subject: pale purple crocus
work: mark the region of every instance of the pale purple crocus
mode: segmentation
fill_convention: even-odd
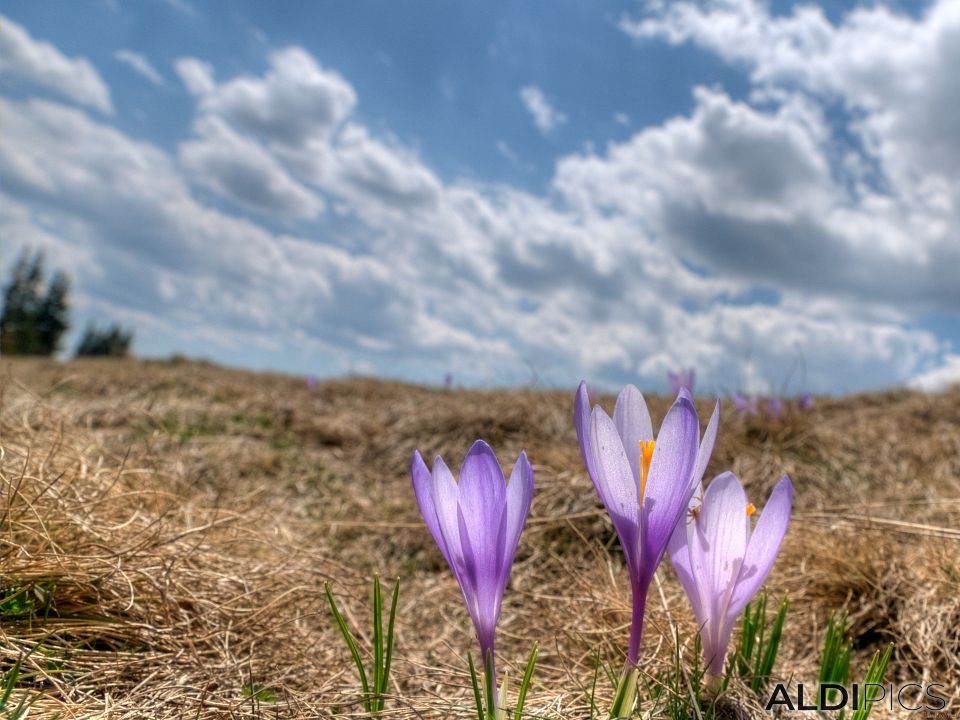
[[[628,649],[628,669],[636,667],[642,638],[644,611],[648,589],[675,527],[685,512],[694,489],[701,480],[713,448],[719,420],[719,401],[700,442],[699,418],[690,393],[682,388],[664,419],[655,442],[650,416],[642,394],[632,384],[625,387],[618,397],[612,419],[598,406],[591,408],[585,383],[580,383],[575,400],[574,421],[584,463],[620,539],[630,578],[633,603],[631,634]]]
[[[315,375],[308,375],[306,379],[306,385],[309,390],[313,390],[317,388],[318,380]]]
[[[713,479],[706,491],[691,500],[687,521],[678,524],[668,545],[671,562],[690,602],[700,630],[704,661],[708,675],[708,685],[716,686],[722,672],[727,649],[736,619],[762,586],[775,561],[790,518],[793,488],[789,477],[784,476],[774,488],[752,531],[751,517],[757,509],[748,501],[739,479],[732,472],[726,472]]]
[[[815,401],[813,395],[810,393],[802,393],[797,400],[797,407],[802,411],[808,411],[813,408]]]
[[[765,412],[772,420],[777,420],[781,417],[783,410],[783,401],[778,397],[768,397],[765,402]]]
[[[496,677],[494,663],[495,632],[505,588],[508,581],[521,532],[528,516],[534,487],[533,469],[524,451],[519,456],[507,483],[494,451],[485,441],[477,440],[466,454],[457,482],[440,456],[435,457],[432,472],[428,469],[419,452],[414,453],[411,465],[413,488],[424,520],[458,582],[475,629],[485,667],[490,669],[489,683]]]
[[[670,387],[672,396],[676,396],[681,389],[685,389],[692,395],[694,391],[695,379],[695,368],[682,369],[677,373],[667,371],[667,377]]]
[[[757,398],[739,392],[731,397],[734,407],[738,414],[743,415],[756,415],[758,411],[757,406]]]

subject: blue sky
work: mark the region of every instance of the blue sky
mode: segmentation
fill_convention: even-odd
[[[183,352],[235,365],[326,375],[360,372],[438,383],[447,372],[466,385],[523,384],[534,374],[547,385],[570,386],[583,377],[612,388],[626,382],[663,390],[666,369],[696,365],[704,391],[837,392],[904,384],[933,389],[960,377],[960,171],[960,82],[952,68],[960,58],[960,11],[952,2],[805,3],[722,0],[661,2],[339,3],[90,0],[86,2],[9,2],[0,21],[0,112],[9,119],[0,151],[0,259],[7,264],[22,247],[42,247],[75,278],[75,327],[89,319],[118,320],[137,329],[135,351],[146,356]]]

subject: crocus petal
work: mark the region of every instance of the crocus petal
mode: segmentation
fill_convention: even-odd
[[[591,407],[586,381],[581,381],[575,396],[574,413],[574,423],[582,457],[588,473],[592,479],[595,476],[592,453],[590,449],[590,439],[591,423],[590,419]]]
[[[691,539],[692,570],[698,582],[699,596],[704,616],[701,634],[705,660],[713,666],[717,663],[722,667],[731,622],[727,610],[741,566],[746,548],[749,519],[746,513],[746,497],[740,482],[733,473],[727,472],[716,477],[707,488],[697,520],[697,530]]]
[[[662,557],[675,526],[688,505],[693,489],[690,480],[695,464],[699,438],[699,423],[696,410],[685,391],[681,392],[661,425],[653,455],[643,500],[641,525],[642,539],[642,560],[645,570],[651,577]]]
[[[667,551],[676,574],[690,602],[698,624],[702,626],[706,619],[703,610],[699,587],[693,570],[690,552],[690,548],[694,541],[695,523],[692,519],[682,518],[675,528],[668,545]],[[690,504],[691,509],[699,506],[699,499],[693,498]]]
[[[458,487],[451,472],[439,454],[434,461],[432,473],[433,485],[433,498],[439,529],[446,551],[449,563],[465,595],[472,592],[472,587],[466,586],[462,576],[463,556],[458,520]]]
[[[475,520],[467,517],[469,510],[467,506],[461,505],[458,511],[458,521],[464,556],[464,574],[476,589],[471,607],[471,598],[464,594],[477,634],[483,658],[494,649],[495,632],[501,605],[503,589],[500,585],[498,571],[498,560],[505,539],[507,518],[505,508],[501,505],[499,517],[491,527],[489,545],[474,545]],[[465,471],[461,468],[461,486]],[[489,542],[486,538],[482,542]]]
[[[694,486],[701,484],[704,473],[711,457],[717,434],[720,417],[720,402],[718,400],[704,433],[697,453],[697,457],[695,467],[691,481]]]
[[[419,451],[415,451],[411,461],[411,474],[414,491],[423,518],[438,547],[449,565],[453,566],[446,542],[441,532],[433,495],[434,489],[432,476]]]
[[[743,562],[728,611],[731,616],[736,617],[761,587],[773,566],[788,525],[792,508],[793,486],[788,476],[784,476],[774,488],[758,520],[747,545]]]
[[[618,431],[631,468],[635,478],[639,478],[640,441],[645,441],[654,439],[651,419],[646,403],[640,391],[634,385],[627,385],[620,393],[617,400],[614,413],[614,421]]]
[[[504,477],[495,454],[488,444],[478,439],[469,450],[460,471],[458,490],[458,505],[465,522],[466,532],[478,565],[479,577],[485,579],[498,577],[498,559],[502,547],[499,536],[501,521],[506,508],[506,487]],[[460,536],[463,543],[465,535],[461,529]],[[468,556],[464,542],[464,558]]]
[[[525,452],[522,452],[513,469],[506,490],[506,532],[504,546],[504,555],[500,566],[501,586],[505,586],[511,570],[516,550],[522,530],[529,513],[534,487],[534,474]]]
[[[700,578],[701,584],[706,583],[710,590],[714,606],[712,619],[719,620],[724,614],[734,585],[739,576],[746,549],[749,526],[749,518],[746,513],[747,501],[744,491],[737,477],[732,472],[726,472],[713,479],[706,491],[698,519],[706,558],[705,575]]]
[[[589,441],[588,449],[593,469],[591,476],[600,497],[610,516],[621,542],[631,574],[635,574],[639,560],[638,551],[639,488],[632,472],[615,424],[598,405],[592,412],[588,435]]]

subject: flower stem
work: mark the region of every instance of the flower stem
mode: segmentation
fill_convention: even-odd
[[[628,664],[631,668],[636,666],[639,658],[643,633],[645,607],[649,583],[637,583],[633,588],[631,634],[628,649]]]

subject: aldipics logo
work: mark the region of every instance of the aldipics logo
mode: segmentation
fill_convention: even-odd
[[[764,708],[769,711],[779,707],[795,711],[834,711],[848,708],[855,711],[864,706],[872,705],[893,710],[940,712],[947,708],[947,700],[942,683],[908,683],[901,685],[874,683],[857,683],[847,686],[837,683],[823,682],[815,692],[809,692],[803,683],[799,683],[794,694],[782,683],[777,683]]]

